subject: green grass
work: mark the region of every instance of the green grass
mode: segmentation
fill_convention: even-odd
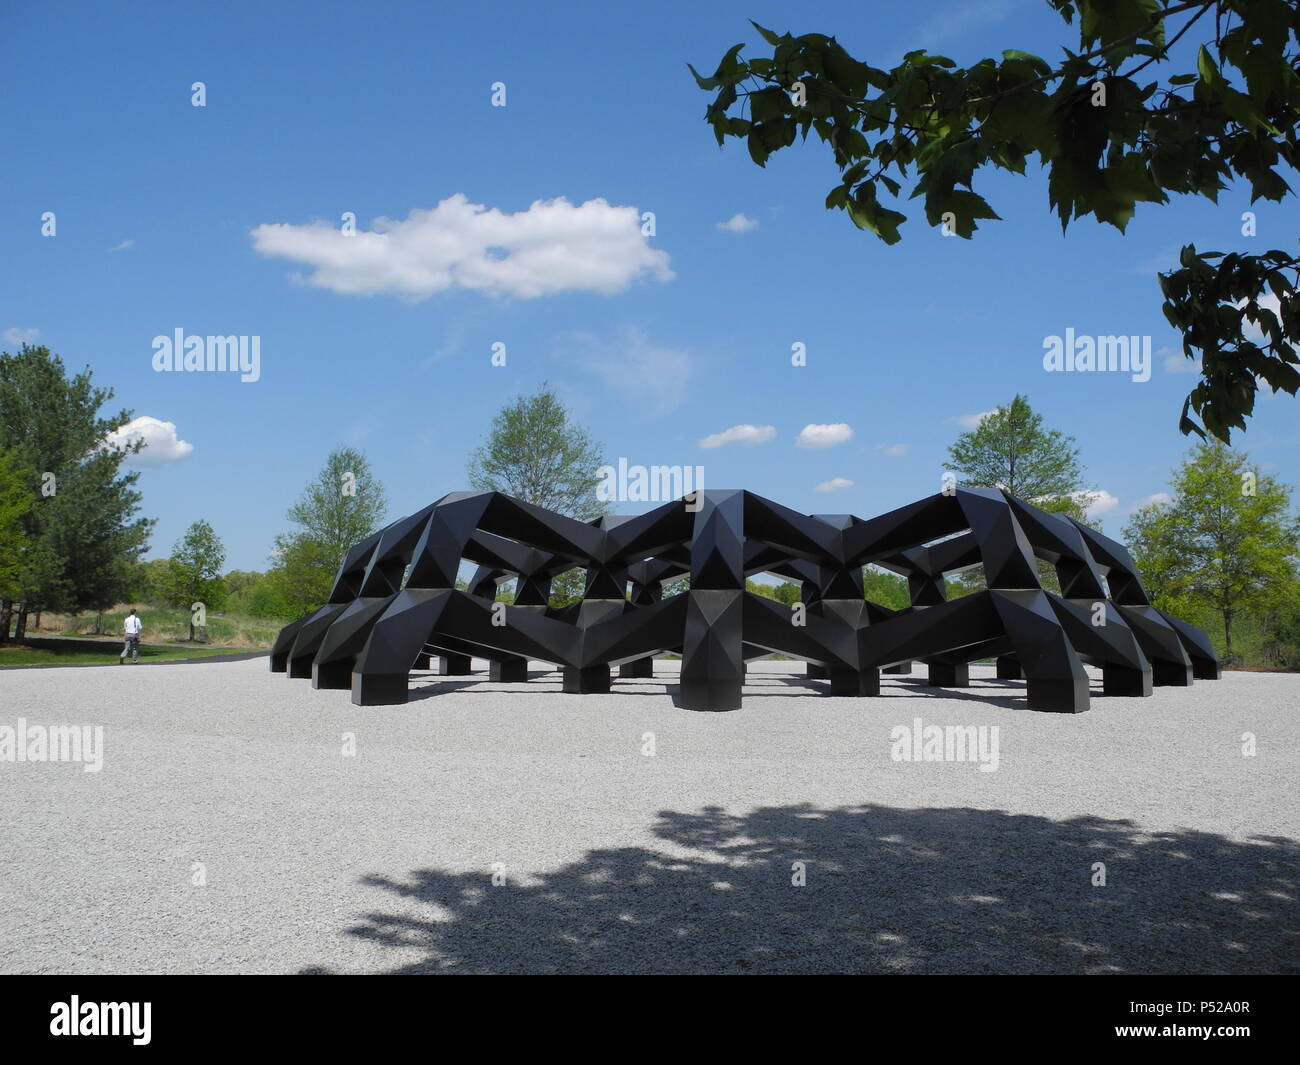
[[[44,647],[36,648],[19,645],[0,645],[0,669],[20,666],[41,665],[78,666],[117,665],[122,643],[116,640],[105,640],[102,652],[86,649],[55,651]],[[140,662],[166,662],[215,656],[233,653],[231,648],[161,645],[142,645],[140,649]]]
[[[196,632],[196,643],[243,649],[269,649],[280,630],[286,623],[284,619],[262,618],[232,613],[224,614],[208,613],[206,630]],[[152,642],[188,642],[190,615],[188,611],[171,608],[129,603],[121,604],[102,616],[102,632],[116,637],[122,633],[124,620],[131,606],[135,605],[143,621],[145,639]],[[43,615],[41,632],[32,634],[94,635],[96,626],[96,615],[92,613],[72,617],[57,615]]]

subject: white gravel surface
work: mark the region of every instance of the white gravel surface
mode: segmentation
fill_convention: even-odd
[[[1022,683],[997,681],[990,666],[972,668],[973,688],[938,692],[913,677],[885,676],[882,698],[835,698],[791,661],[752,664],[744,710],[713,714],[677,709],[670,698],[677,664],[659,661],[654,681],[616,681],[612,695],[568,696],[539,662],[527,686],[416,673],[408,705],[359,709],[348,695],[271,674],[264,660],[151,668],[66,668],[0,672],[0,725],[103,725],[103,768],[0,761],[0,970],[7,972],[1300,972],[1300,675],[1237,674],[1140,699],[1094,697],[1092,711],[1074,717],[1028,712]],[[988,773],[972,762],[894,761],[890,731],[920,718],[925,725],[998,726],[999,766]],[[1253,734],[1256,754],[1243,755],[1243,734]]]

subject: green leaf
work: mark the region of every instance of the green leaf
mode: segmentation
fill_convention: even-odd
[[[1201,45],[1198,50],[1197,67],[1201,81],[1210,88],[1222,84],[1222,79],[1218,69],[1205,46]]]
[[[751,19],[750,22],[768,44],[775,46],[781,43],[783,38],[775,33],[765,28]],[[786,38],[790,37],[787,33]]]

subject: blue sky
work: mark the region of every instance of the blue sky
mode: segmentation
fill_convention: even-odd
[[[704,466],[706,487],[745,487],[807,512],[873,515],[938,490],[947,447],[969,418],[1025,392],[1051,425],[1076,437],[1108,531],[1117,535],[1131,506],[1159,491],[1190,442],[1176,431],[1178,407],[1196,377],[1163,368],[1177,337],[1162,319],[1156,276],[1182,246],[1263,251],[1295,240],[1294,206],[1249,205],[1248,190],[1141,210],[1125,235],[1084,220],[1064,235],[1048,208],[1044,177],[978,176],[976,186],[1002,216],[967,242],[939,235],[916,209],[892,249],[821,206],[837,174],[820,144],[785,151],[759,170],[738,141],[719,151],[702,117],[706,102],[684,64],[710,71],[731,44],[761,45],[748,17],[779,31],[827,33],[878,66],[920,46],[969,62],[1014,46],[1054,57],[1070,32],[1040,0],[871,4],[418,3],[37,4],[11,0],[0,11],[7,88],[0,125],[9,158],[0,208],[0,347],[31,336],[116,389],[118,404],[173,426],[187,448],[159,442],[141,477],[146,513],[159,519],[150,557],[165,555],[192,520],[208,519],[226,542],[230,568],[262,569],[289,507],[338,442],[362,447],[387,489],[394,518],[465,485],[465,463],[504,401],[549,379],[614,461]],[[1152,375],[1044,373],[1043,339],[1071,328],[1079,334],[1152,335]],[[152,339],[175,331],[261,337],[261,376],[154,372]],[[1272,474],[1296,485],[1300,436],[1295,400],[1264,397],[1242,445]],[[772,426],[771,440],[706,448],[699,441],[737,425]],[[797,447],[804,426],[844,424],[853,436],[831,447]],[[655,236],[629,239],[629,219],[654,212]],[[344,211],[356,213],[356,244],[336,235]],[[1244,210],[1258,212],[1258,237],[1239,235]],[[41,236],[43,213],[55,212],[57,236]],[[494,82],[506,84],[506,107],[490,105]],[[206,107],[192,107],[191,85],[205,83]],[[807,366],[791,366],[793,343],[806,345]],[[490,364],[495,342],[506,344],[507,366]],[[575,210],[532,208],[561,197]],[[739,214],[756,225],[721,229]]]

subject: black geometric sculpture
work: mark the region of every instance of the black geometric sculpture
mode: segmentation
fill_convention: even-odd
[[[468,674],[472,655],[488,660],[493,680],[524,682],[529,658],[559,665],[566,693],[609,692],[614,665],[623,677],[650,677],[655,653],[681,654],[679,704],[694,710],[739,709],[746,661],[772,652],[807,661],[810,676],[828,679],[833,695],[877,696],[881,671],[909,673],[915,660],[927,666],[930,685],[965,687],[970,661],[996,657],[998,677],[1024,679],[1030,709],[1072,713],[1089,709],[1087,663],[1101,668],[1105,696],[1150,696],[1153,685],[1183,686],[1220,676],[1216,655],[1205,633],[1152,606],[1125,547],[1066,517],[1050,514],[999,490],[971,488],[941,493],[875,518],[803,515],[745,490],[705,490],[637,516],[608,516],[587,524],[498,493],[453,493],[353,546],[341,567],[327,605],[282,629],[272,651],[271,670],[311,679],[316,688],[350,688],[354,704],[374,705],[406,702],[409,672],[438,658],[443,674]],[[897,611],[864,599],[862,567],[870,563],[907,577],[912,606]],[[792,607],[745,591],[745,577],[767,572],[802,584],[802,603]],[[576,567],[587,573],[584,598],[560,610],[547,605],[552,579]],[[981,563],[987,589],[948,601],[944,576]],[[1042,589],[1034,558],[1054,565],[1062,594]],[[462,559],[478,565],[466,592],[454,587]],[[498,583],[517,580],[515,605],[494,602]],[[661,582],[688,575],[690,590],[665,598]]]

